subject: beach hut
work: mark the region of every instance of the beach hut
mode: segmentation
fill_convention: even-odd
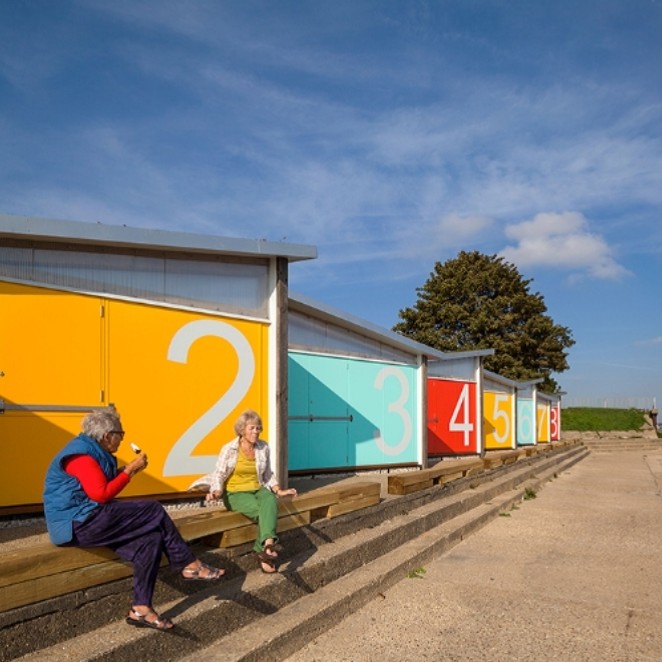
[[[313,246],[92,223],[0,215],[0,435],[2,446],[0,507],[40,503],[45,468],[57,450],[78,431],[81,418],[91,409],[113,406],[120,412],[128,438],[146,450],[151,464],[127,487],[126,494],[166,494],[184,490],[193,479],[213,468],[220,447],[234,436],[232,426],[242,409],[257,409],[265,419],[265,438],[274,444],[273,463],[281,485],[287,484],[287,283],[290,263],[317,257]],[[128,460],[129,446],[125,441],[119,453],[120,462]]]

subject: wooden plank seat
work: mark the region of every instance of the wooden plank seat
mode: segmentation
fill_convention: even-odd
[[[526,452],[520,448],[516,450],[494,451],[488,451],[488,454],[483,459],[486,470],[489,469],[501,466],[505,464],[510,464],[515,462],[522,457],[526,457]]]
[[[582,441],[578,438],[576,439],[563,439],[552,442],[552,445],[557,448],[565,448],[576,445]]]
[[[65,594],[127,577],[132,574],[131,565],[125,563],[110,550],[102,548],[57,547],[47,542],[26,548],[3,553],[0,557],[0,612],[38,602]],[[322,518],[330,518],[380,503],[380,486],[378,482],[357,482],[334,486],[328,486],[293,497],[283,498],[279,503],[279,532],[301,526]],[[174,520],[182,536],[188,541],[204,539],[225,548],[254,540],[256,528],[248,519],[239,513],[218,509],[211,509],[200,513],[178,516]]]
[[[443,484],[459,478],[481,473],[485,469],[483,460],[479,457],[462,460],[443,460],[432,467],[415,471],[403,472],[389,475],[387,480],[388,488],[388,494],[397,495],[405,495],[431,487],[435,484]]]
[[[322,518],[331,518],[370,506],[378,504],[380,500],[380,484],[376,482],[353,482],[341,486],[320,488],[293,498],[280,500],[279,504],[278,531],[284,531],[303,526]],[[189,540],[192,535],[196,538],[202,538],[205,544],[216,547],[226,548],[253,541],[257,534],[257,526],[240,514],[218,511],[210,514],[202,513],[190,516],[186,522],[178,525],[183,536]],[[222,520],[230,514],[240,519],[226,523]],[[216,521],[218,515],[222,521]]]

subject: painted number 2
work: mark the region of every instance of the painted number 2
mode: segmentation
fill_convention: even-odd
[[[205,412],[192,424],[176,442],[165,461],[163,471],[163,476],[206,474],[213,468],[217,455],[193,456],[192,454],[197,445],[234,410],[246,394],[253,380],[255,369],[255,361],[253,351],[247,339],[239,330],[227,323],[215,320],[198,320],[186,324],[176,332],[171,341],[167,356],[168,360],[186,364],[189,351],[194,342],[202,337],[213,336],[226,341],[231,345],[238,357],[238,372],[230,388]]]

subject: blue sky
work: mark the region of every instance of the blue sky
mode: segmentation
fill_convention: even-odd
[[[0,3],[0,212],[6,213],[312,244],[320,251],[318,260],[291,265],[291,289],[390,329],[398,320],[398,311],[415,303],[417,291],[435,266],[467,249],[505,256],[542,295],[555,322],[570,327],[576,342],[569,355],[571,369],[556,378],[569,397],[662,397],[662,326],[659,283],[662,272],[662,1],[656,0],[356,0],[267,2],[207,0],[5,0]]]

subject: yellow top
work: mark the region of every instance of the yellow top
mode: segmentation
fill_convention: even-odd
[[[230,492],[257,491],[260,486],[257,475],[256,464],[256,460],[247,458],[240,449],[237,456],[237,463],[226,484],[226,490]]]

